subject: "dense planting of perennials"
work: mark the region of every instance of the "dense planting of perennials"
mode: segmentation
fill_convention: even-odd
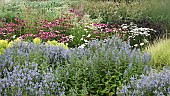
[[[140,50],[131,49],[130,45],[125,42],[123,42],[119,39],[115,37],[111,38],[113,39],[108,39],[100,41],[95,40],[88,43],[88,48],[79,48],[65,49],[59,46],[52,46],[44,44],[45,43],[40,44],[36,44],[29,42],[22,42],[14,44],[12,47],[6,49],[4,53],[0,55],[0,90],[0,94],[3,95],[50,95],[57,95],[61,96],[64,95],[81,94],[85,95],[90,94],[96,94],[101,95],[108,94],[103,90],[107,89],[114,94],[117,94],[115,88],[122,85],[124,80],[129,81],[132,76],[136,74],[141,74],[146,72],[149,69],[150,55],[141,53]],[[109,89],[109,86],[112,86],[112,89]],[[105,85],[107,81],[109,85]]]

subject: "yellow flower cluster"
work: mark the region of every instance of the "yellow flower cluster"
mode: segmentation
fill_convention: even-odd
[[[46,44],[48,44],[52,46],[58,46],[62,47],[66,49],[69,49],[67,45],[67,44],[62,43],[58,43],[58,42],[54,40],[52,41],[47,41]]]
[[[51,41],[47,41],[46,44],[48,44],[52,46],[60,46],[66,49],[69,49],[67,45],[68,44],[60,43],[56,42],[58,41],[53,40]],[[33,38],[33,43],[35,44],[39,44],[43,41],[39,38],[35,38],[34,40]]]
[[[10,41],[10,42],[7,40],[0,40],[0,54],[3,54],[6,48],[8,48],[12,46],[14,42],[17,43],[21,42],[21,39],[18,38],[13,41]]]
[[[8,41],[6,40],[0,40],[0,54],[3,54],[4,50],[8,47]]]

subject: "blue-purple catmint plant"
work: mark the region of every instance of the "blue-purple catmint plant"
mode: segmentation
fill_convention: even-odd
[[[38,68],[38,64],[33,63],[25,62],[24,66],[18,66],[20,65],[14,66],[12,71],[9,71],[8,68],[4,68],[2,74],[3,72],[3,78],[1,73],[0,75],[1,77],[0,80],[0,95],[9,96],[13,95],[18,96],[29,95],[33,96],[34,95],[42,96],[53,95],[60,96],[64,96],[65,92],[64,93],[65,89],[63,85],[62,87],[62,83],[58,83],[57,73],[58,75],[58,73],[51,68],[48,68],[45,72],[44,70],[42,74]]]
[[[50,66],[55,67],[61,64],[65,64],[63,63],[70,58],[69,52],[70,51],[58,46],[53,46],[42,44],[39,45],[28,42],[22,42],[17,44],[16,45],[15,43],[13,47],[9,48],[1,55],[0,64],[2,64],[1,66],[7,67],[11,67],[16,65],[15,63],[21,64],[22,65],[25,61],[30,62],[34,62],[38,64],[40,66],[44,66],[48,67]]]
[[[6,49],[4,53],[0,55],[0,95],[5,95],[9,96],[14,95],[18,96],[29,95],[34,96],[32,95],[37,95],[41,96],[48,95],[63,96],[65,93],[65,88],[63,85],[62,81],[58,81],[58,70],[57,72],[58,67],[63,66],[64,62],[68,60],[70,58],[69,51],[60,47],[54,46],[49,46],[42,44],[38,45],[28,42],[21,42],[16,44],[15,44],[10,48]]]
[[[131,78],[130,82],[129,82],[121,88],[122,89],[117,92],[117,95],[120,96],[169,96],[170,94],[170,70],[164,69],[159,72],[157,70],[153,69],[152,69],[150,73],[146,75],[143,75],[145,74],[140,75],[140,79],[137,79],[135,76],[131,77]]]
[[[107,95],[112,94],[112,95],[116,94],[117,87],[121,86],[124,82],[128,82],[133,75],[145,73],[150,69],[149,64],[151,61],[151,56],[146,53],[142,53],[139,49],[132,49],[130,45],[125,42],[121,42],[123,41],[118,38],[114,37],[113,38],[100,41],[96,40],[88,43],[88,47],[86,48],[78,48],[70,49],[71,51],[72,57],[69,64],[68,69],[65,73],[67,72],[69,75],[65,82],[75,86],[76,82],[82,82],[86,81],[88,82],[86,86],[88,91],[87,93],[95,95]],[[81,86],[80,88],[81,83],[79,83],[80,85],[76,85],[80,87],[74,90],[81,90],[82,88]],[[77,77],[77,79],[73,79],[77,76],[84,76],[82,77]],[[69,86],[68,90],[74,88]],[[76,91],[77,93],[81,92],[80,91]],[[63,77],[66,75],[64,73]],[[93,91],[90,90],[95,90]]]

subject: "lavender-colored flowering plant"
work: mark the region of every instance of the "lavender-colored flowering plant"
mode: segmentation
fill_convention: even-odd
[[[145,74],[140,75],[140,79],[135,78],[137,77],[132,76],[130,82],[123,86],[121,90],[118,93],[117,91],[118,96],[169,96],[170,94],[170,70],[166,69],[164,69],[159,72],[157,70],[153,69],[152,69],[150,73],[147,75],[143,75]]]
[[[1,76],[0,81],[0,94],[5,96],[15,95],[19,96],[28,95],[36,95],[40,96],[47,95],[54,95],[63,96],[64,94],[64,87],[60,82],[60,84],[56,81],[58,80],[56,76],[57,76],[57,73],[55,72],[53,72],[53,70],[49,68],[47,72],[43,71],[43,73],[42,75],[38,69],[38,64],[25,62],[24,66],[14,66],[12,71],[10,71],[6,68],[3,69],[3,77],[1,73],[0,76]]]
[[[42,44],[39,45],[28,42],[22,42],[15,44],[10,48],[6,49],[4,53],[0,55],[0,94],[3,95],[15,95],[19,96],[28,95],[37,95],[41,96],[46,95],[52,95],[63,96],[65,91],[65,87],[62,85],[62,81],[58,81],[58,73],[57,68],[58,66],[62,66],[66,60],[70,57],[69,55],[69,51],[61,47],[53,46]]]

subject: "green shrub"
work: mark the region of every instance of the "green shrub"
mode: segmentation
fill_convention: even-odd
[[[169,19],[170,14],[169,5],[170,5],[170,1],[168,0],[161,0],[163,1],[157,0],[151,0],[150,3],[149,1],[147,6],[146,6],[148,10],[143,14],[145,14],[149,16],[152,20],[156,22],[163,21],[168,23],[170,18]]]
[[[147,19],[144,23],[143,21],[143,25],[145,25],[156,30],[158,31],[156,32],[159,32],[158,36],[161,35],[166,35],[166,33],[169,33],[170,20],[169,16],[170,18],[170,14],[169,7],[170,1],[168,0],[150,0],[146,2],[141,2],[141,6],[142,5],[145,6],[145,10],[143,10],[141,15],[139,15],[140,18],[135,21],[142,22],[146,17]],[[140,7],[142,10],[142,6]],[[137,24],[139,25],[138,22]],[[135,20],[135,18],[133,19]],[[148,23],[149,21],[149,25]]]
[[[156,42],[152,45],[150,45],[150,46],[146,48],[146,52],[151,54],[152,55],[153,65],[154,67],[159,68],[159,67],[162,68],[163,66],[170,65],[170,49],[169,51],[170,44],[170,40],[168,39],[164,39],[162,40],[158,40],[158,42]]]

